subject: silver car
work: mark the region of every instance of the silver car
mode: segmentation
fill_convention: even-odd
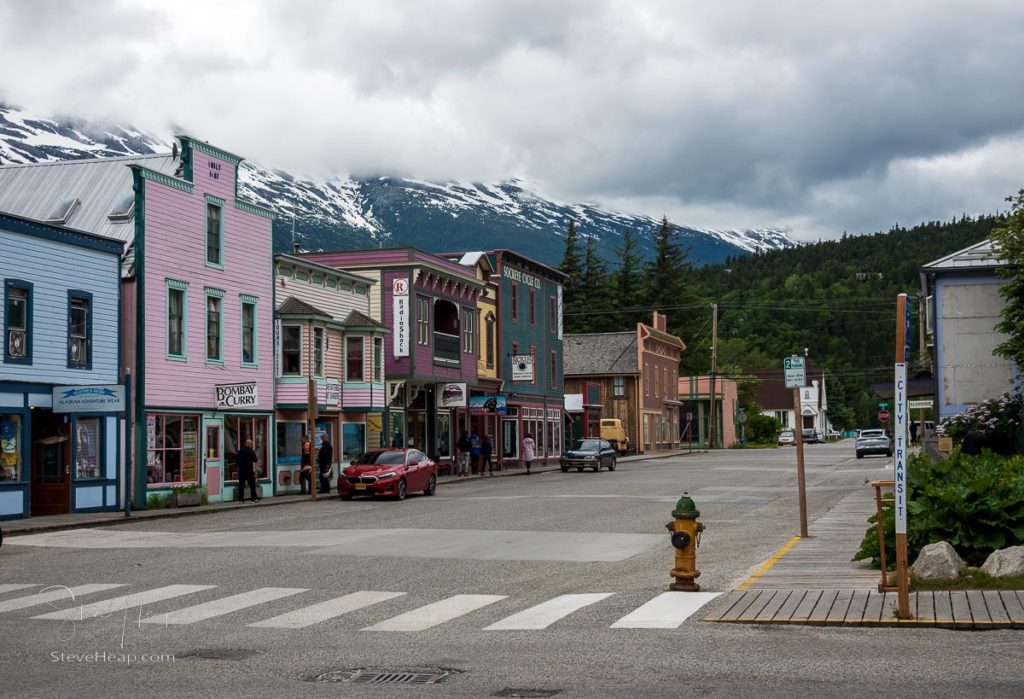
[[[893,456],[892,442],[883,429],[864,429],[859,432],[855,445],[856,457],[859,459],[866,455],[873,454],[883,454],[888,457]]]

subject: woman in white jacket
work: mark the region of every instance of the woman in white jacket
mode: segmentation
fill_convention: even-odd
[[[535,443],[531,435],[527,433],[522,441],[522,460],[525,462],[526,472],[528,476],[531,472],[531,463],[535,456]]]

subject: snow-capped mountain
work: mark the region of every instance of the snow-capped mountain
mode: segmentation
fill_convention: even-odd
[[[562,259],[564,235],[569,219],[574,219],[581,234],[595,238],[601,256],[616,260],[624,228],[633,228],[647,254],[653,253],[652,238],[661,222],[656,218],[615,213],[589,203],[561,203],[545,197],[520,180],[510,180],[495,184],[460,182],[436,182],[388,177],[313,180],[243,161],[239,179],[240,193],[249,200],[280,212],[274,228],[276,250],[291,250],[294,243],[308,250],[401,246],[413,246],[432,251],[510,248],[554,266]],[[128,127],[95,124],[73,119],[57,120],[42,118],[0,103],[0,165],[163,152],[170,150],[170,143]],[[695,264],[719,262],[728,256],[797,245],[784,231],[770,229],[748,230],[704,230],[676,224]]]

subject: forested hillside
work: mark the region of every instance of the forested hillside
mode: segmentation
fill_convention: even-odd
[[[666,278],[660,246],[658,258],[646,265],[639,277],[627,267],[642,267],[625,249],[619,257],[625,262],[618,268],[604,269],[599,262],[589,264],[583,242],[575,254],[582,284],[567,284],[566,325],[568,332],[598,332],[629,329],[637,319],[648,320],[653,306],[668,312],[669,328],[687,342],[682,372],[707,372],[710,368],[712,302],[718,304],[718,372],[741,377],[743,369],[780,368],[783,357],[806,352],[814,366],[826,368],[830,413],[838,426],[867,423],[878,405],[868,391],[869,383],[891,378],[894,351],[895,303],[898,293],[919,294],[919,267],[981,240],[1006,219],[1000,216],[966,217],[950,222],[933,222],[871,235],[849,236],[794,248],[732,258],[720,264],[694,269],[664,224],[658,241],[677,248],[663,255],[675,271],[674,278]],[[917,356],[917,343],[913,347],[915,362],[925,368],[928,360]],[[641,280],[629,294],[623,279]]]

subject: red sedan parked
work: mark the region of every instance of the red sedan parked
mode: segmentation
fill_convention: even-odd
[[[435,494],[437,481],[435,463],[420,450],[409,448],[393,448],[367,451],[341,471],[338,481],[338,493],[342,499],[349,500],[357,495],[388,496],[401,500],[410,492],[420,491],[425,495],[431,496]]]

